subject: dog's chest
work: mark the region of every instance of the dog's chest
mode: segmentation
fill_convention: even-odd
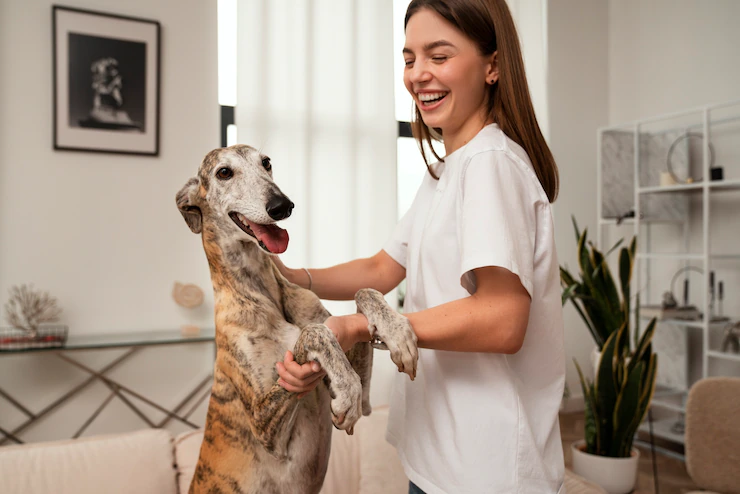
[[[277,380],[276,362],[284,362],[286,351],[293,349],[300,333],[300,329],[286,321],[282,321],[271,329],[270,333],[262,334],[255,334],[243,333],[239,339],[239,348],[251,372],[252,376],[262,389],[269,389]]]

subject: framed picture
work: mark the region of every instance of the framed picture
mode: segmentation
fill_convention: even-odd
[[[54,124],[53,141],[54,149],[144,155],[159,155],[160,73],[160,24],[156,21],[83,10],[54,5],[52,9],[53,26]]]

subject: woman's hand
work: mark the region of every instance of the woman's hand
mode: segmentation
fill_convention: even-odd
[[[367,319],[361,314],[357,314],[346,316],[330,316],[324,323],[334,334],[342,350],[346,352],[359,341],[357,333],[358,322],[361,326],[363,320],[365,328],[367,327]],[[359,315],[362,319],[357,319]]]
[[[292,272],[293,270],[285,266],[279,257],[280,256],[272,256],[272,260],[275,265],[279,270],[282,275],[287,279],[292,282]]]
[[[279,377],[278,383],[288,391],[299,393],[299,399],[315,388],[326,373],[316,361],[301,365],[296,362],[291,351],[285,353],[284,362],[278,362],[276,366]],[[368,322],[363,314],[355,314],[346,316],[330,317],[324,323],[334,334],[340,346],[344,352],[348,351],[354,344],[360,341],[370,341],[370,335],[367,329]]]
[[[302,365],[298,364],[294,359],[292,352],[287,351],[284,358],[284,362],[277,362],[276,366],[279,377],[278,383],[288,391],[298,393],[300,399],[315,388],[326,373],[321,367],[318,362],[308,362]]]

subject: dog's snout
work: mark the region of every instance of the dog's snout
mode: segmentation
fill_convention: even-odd
[[[287,197],[280,195],[282,196],[273,196],[267,204],[266,209],[269,216],[276,221],[288,218],[292,213],[294,205]]]

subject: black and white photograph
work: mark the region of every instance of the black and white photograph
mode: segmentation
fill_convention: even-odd
[[[54,149],[150,155],[158,155],[159,107],[160,24],[156,21],[53,6],[54,50]]]

